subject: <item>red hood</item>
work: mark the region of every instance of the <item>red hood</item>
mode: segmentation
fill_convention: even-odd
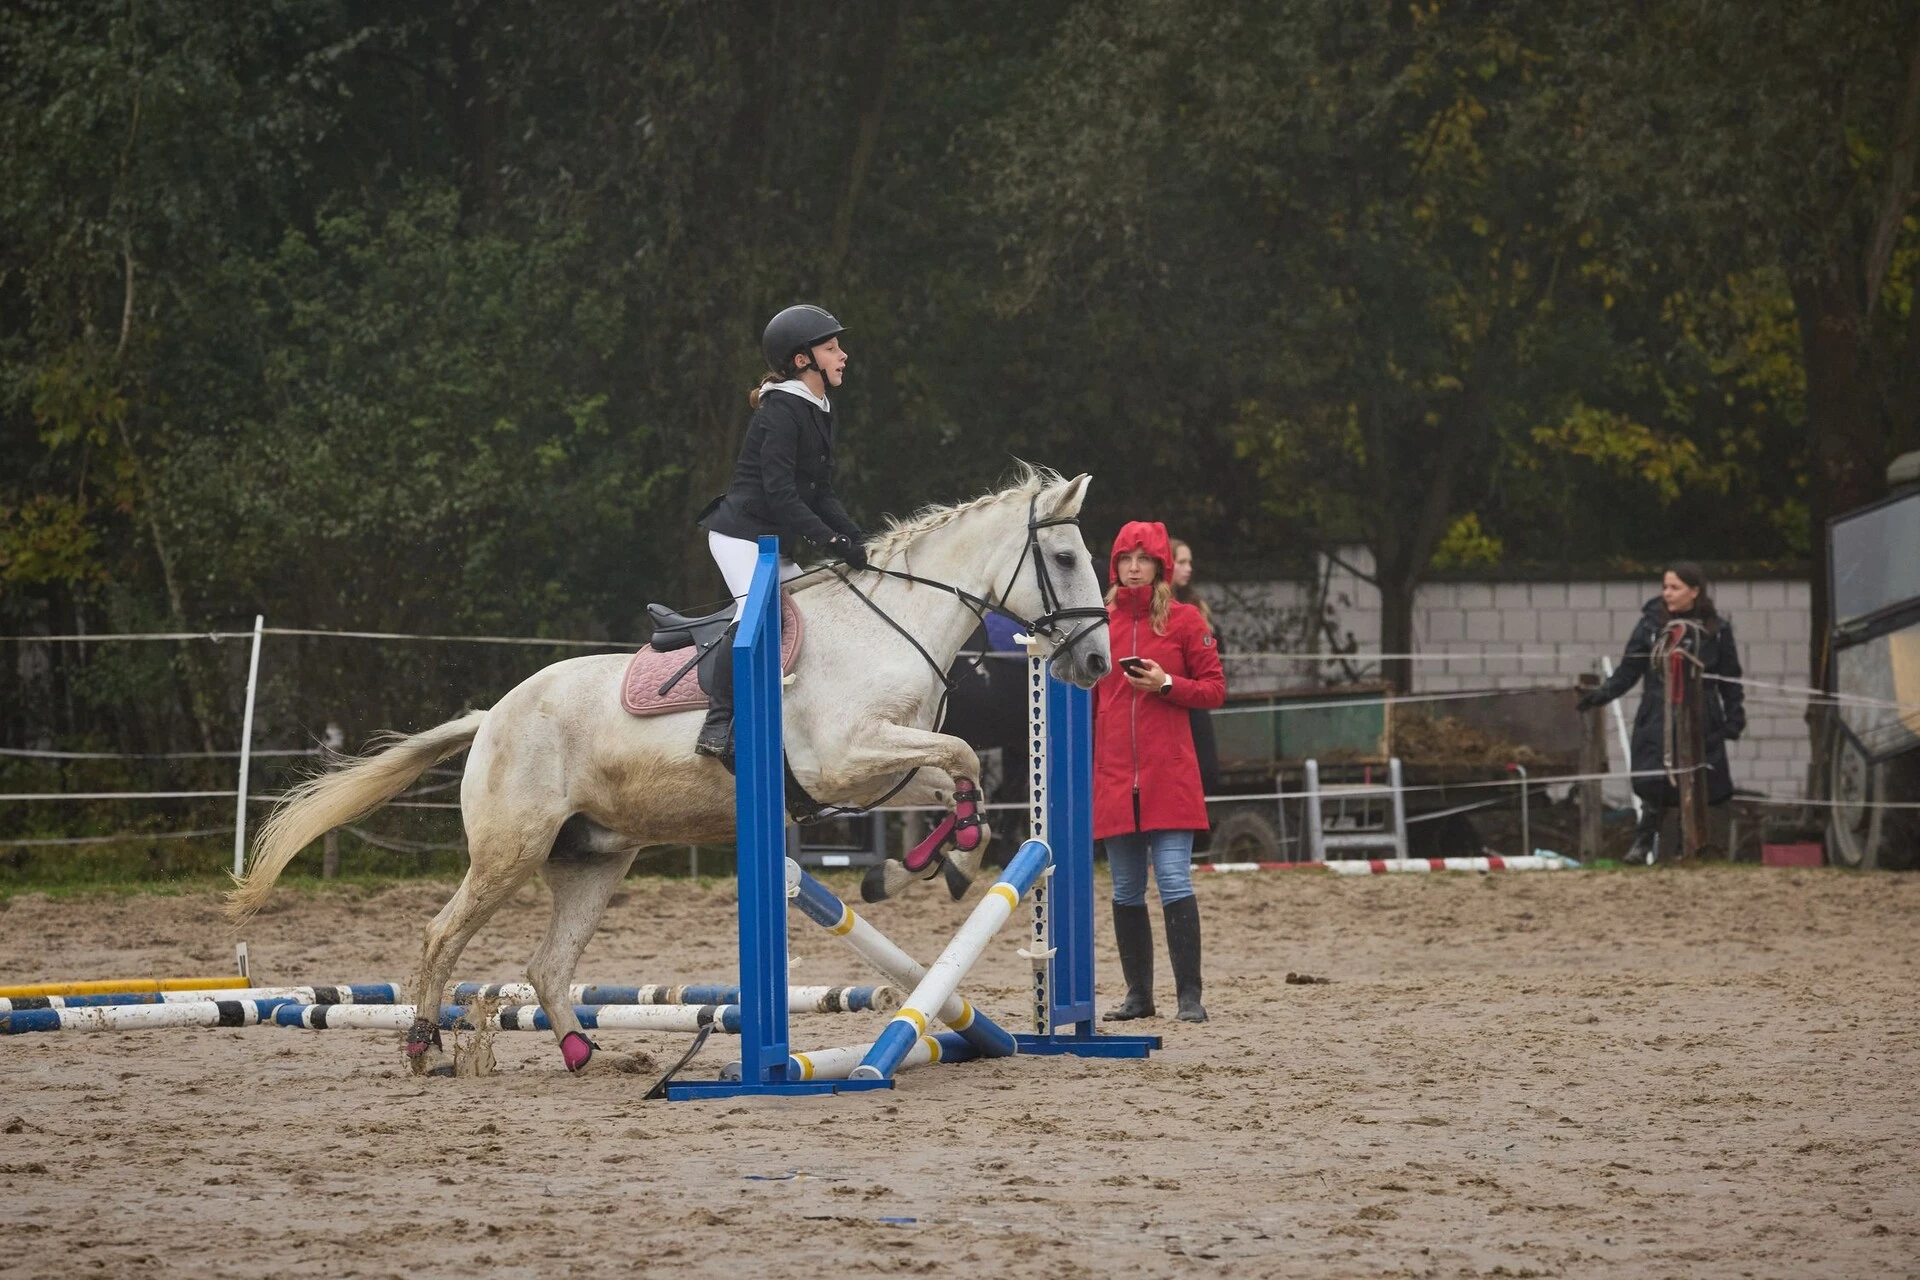
[[[1113,584],[1118,582],[1117,564],[1121,555],[1132,550],[1143,550],[1159,562],[1161,580],[1170,582],[1172,573],[1172,556],[1169,537],[1163,524],[1158,522],[1133,521],[1124,525],[1114,539],[1109,564],[1109,579]]]

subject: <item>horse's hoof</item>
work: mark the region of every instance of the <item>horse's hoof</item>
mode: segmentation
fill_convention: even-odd
[[[418,1058],[432,1051],[442,1050],[442,1039],[438,1026],[430,1020],[417,1017],[409,1028],[405,1038],[405,1052],[409,1058]]]
[[[952,901],[959,902],[964,898],[970,888],[973,878],[972,873],[961,867],[954,861],[950,859],[944,867],[943,874]]]
[[[935,878],[947,864],[944,856],[937,856],[924,870],[918,873],[908,870],[900,861],[889,859],[868,869],[862,880],[862,897],[864,902],[875,903],[886,900],[917,880],[925,880]]]
[[[568,1072],[577,1074],[587,1066],[596,1046],[582,1034],[578,1032],[570,1032],[561,1040],[560,1049]]]
[[[409,1052],[405,1060],[409,1074],[416,1077],[447,1076],[455,1074],[452,1059],[441,1049],[430,1047],[417,1054]]]

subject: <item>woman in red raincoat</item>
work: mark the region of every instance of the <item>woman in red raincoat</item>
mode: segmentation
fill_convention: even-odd
[[[1171,549],[1164,526],[1156,521],[1125,524],[1113,544],[1107,600],[1115,667],[1094,691],[1094,836],[1104,841],[1112,874],[1114,927],[1127,993],[1123,1003],[1103,1015],[1111,1021],[1153,1016],[1153,938],[1145,897],[1149,863],[1159,892],[1181,1020],[1203,1021],[1200,924],[1190,868],[1195,832],[1210,827],[1189,719],[1189,709],[1220,707],[1226,685],[1211,629],[1198,609],[1173,598]]]

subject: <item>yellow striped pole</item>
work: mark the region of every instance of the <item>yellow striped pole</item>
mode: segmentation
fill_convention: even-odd
[[[224,990],[250,987],[251,983],[247,977],[237,976],[146,979],[135,978],[0,986],[0,998],[19,998],[23,997],[146,993],[174,991]]]

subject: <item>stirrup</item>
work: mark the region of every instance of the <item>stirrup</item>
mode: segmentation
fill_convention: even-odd
[[[733,723],[731,719],[720,721],[709,719],[703,725],[694,747],[697,755],[723,759],[732,757],[734,746]]]

